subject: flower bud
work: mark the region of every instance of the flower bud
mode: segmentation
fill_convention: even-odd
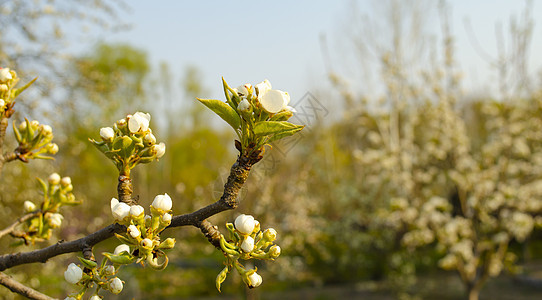
[[[5,101],[2,99],[0,99],[0,108],[3,108],[5,105]]]
[[[109,283],[109,289],[112,293],[117,294],[118,294],[122,291],[123,287],[123,283],[118,277],[114,277]]]
[[[141,241],[141,246],[144,248],[148,249],[152,249],[153,247],[153,241],[147,238],[146,238]]]
[[[270,82],[266,79],[264,81],[256,85],[255,87],[258,93],[258,100],[259,100],[265,95],[267,91],[271,90],[272,87]]]
[[[274,259],[276,259],[281,254],[281,250],[280,246],[276,245],[274,245],[270,248],[269,253],[270,257]]]
[[[149,133],[145,136],[144,140],[146,145],[148,145],[148,146],[156,144],[156,140],[155,136],[151,133]]]
[[[165,143],[162,142],[158,144],[153,146],[153,149],[156,153],[156,158],[160,158],[164,155],[166,150],[166,146]]]
[[[141,234],[137,227],[134,225],[130,225],[127,230],[127,231],[133,239],[134,238],[140,237]]]
[[[57,144],[55,143],[49,143],[46,148],[48,153],[53,155],[57,153],[59,150],[59,148]]]
[[[174,248],[176,242],[174,238],[168,238],[161,243],[160,244],[158,248],[161,249],[170,249]]]
[[[60,214],[58,213],[48,214],[48,222],[51,227],[54,228],[60,227],[63,219],[63,216]]]
[[[8,68],[1,68],[0,71],[0,82],[5,82],[12,79],[12,74],[11,76],[10,69]]]
[[[156,209],[158,209],[164,211],[164,212],[167,211],[171,210],[172,205],[172,201],[170,197],[166,192],[164,195],[157,195],[154,199],[151,205]]]
[[[44,135],[48,135],[52,134],[52,130],[51,126],[47,125],[41,125],[41,127],[40,128]]]
[[[64,274],[65,280],[70,283],[74,284],[78,283],[81,279],[83,275],[83,271],[80,267],[73,263],[71,263],[68,267]]]
[[[250,236],[246,236],[241,245],[242,246],[240,246],[243,251],[249,253],[253,251],[254,247],[254,239]]]
[[[171,223],[172,216],[170,215],[172,214],[166,213],[163,216],[162,214],[161,221],[164,223]]]
[[[249,276],[248,277],[248,278],[250,282],[250,287],[253,288],[260,286],[262,282],[262,277],[258,274],[256,272]]]
[[[247,99],[242,99],[244,100],[241,100],[237,108],[239,110],[237,111],[246,112],[250,112],[250,110],[252,107],[250,103]]]
[[[137,217],[142,215],[143,213],[144,215],[144,208],[142,206],[138,205],[134,205],[130,207],[130,215],[134,217]]]
[[[266,229],[263,234],[264,235],[264,239],[269,240],[267,241],[272,242],[276,240],[277,233],[275,229],[271,228],[267,229]]]
[[[38,128],[39,124],[40,123],[36,120],[33,120],[30,122],[31,128],[36,129]]]
[[[104,267],[103,272],[106,276],[110,276],[115,274],[116,271],[114,266],[112,265],[108,265]]]
[[[277,113],[284,109],[290,101],[290,97],[288,93],[278,90],[268,90],[262,97],[259,101],[265,111],[272,114]]]
[[[49,184],[53,185],[57,185],[59,184],[61,179],[59,174],[57,173],[52,173],[48,178],[48,180]]]
[[[115,136],[115,132],[114,132],[113,128],[109,127],[104,127],[100,129],[100,135],[104,141],[109,141],[113,140],[114,136]]]
[[[23,205],[24,205],[24,208],[25,212],[31,212],[35,210],[36,210],[36,206],[33,202],[29,201],[25,201]]]
[[[130,253],[130,249],[128,245],[124,244],[120,244],[122,245],[117,246],[114,251],[114,254],[117,255],[122,254],[120,253],[125,252]]]
[[[90,300],[102,300],[102,297],[98,295],[93,295],[93,296],[88,299]]]
[[[117,220],[122,220],[129,215],[130,211],[130,206],[125,203],[121,202],[119,202],[116,198],[112,198],[111,203],[111,209],[113,217]]]
[[[27,125],[26,121],[24,121],[19,124],[19,129],[22,131],[26,129]]]
[[[244,234],[250,234],[253,232],[255,225],[255,221],[253,216],[249,215],[241,214],[236,219],[234,223],[235,224],[235,228],[240,232]]]
[[[2,93],[7,92],[9,88],[8,87],[6,84],[0,84],[0,93]]]
[[[238,94],[238,95],[246,97],[249,93],[249,91],[252,87],[251,84],[247,83],[247,84],[237,87],[236,90]]]
[[[61,180],[61,185],[65,187],[71,184],[71,178],[69,177],[63,177]]]

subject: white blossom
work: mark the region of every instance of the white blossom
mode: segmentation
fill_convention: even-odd
[[[258,100],[262,100],[261,99],[267,92],[267,91],[271,90],[272,87],[270,82],[268,81],[270,80],[265,79],[265,80],[257,84],[256,85],[255,87],[258,93]]]
[[[63,217],[61,214],[57,213],[53,213],[53,214],[48,215],[48,222],[51,227],[54,228],[60,227],[63,219]]]
[[[36,210],[36,206],[33,202],[29,201],[25,201],[23,205],[24,207],[25,212],[31,212],[35,210]]]
[[[61,179],[60,175],[57,173],[52,173],[48,178],[48,180],[49,184],[54,185],[56,185],[60,183]]]
[[[106,276],[110,276],[114,274],[115,274],[116,271],[114,266],[112,265],[108,265],[104,267],[103,271]],[[130,252],[128,251],[127,251],[128,253]]]
[[[90,298],[88,299],[90,300],[102,300],[102,298],[98,295],[94,295]]]
[[[161,220],[162,218],[162,222],[167,223],[171,222],[172,217],[171,214],[168,213],[164,213],[166,214],[162,215]]]
[[[250,282],[250,286],[254,288],[260,286],[262,282],[262,277],[258,274],[256,272],[254,273],[248,277]]]
[[[1,68],[0,71],[0,82],[5,82],[12,79],[12,74],[11,76],[10,69],[8,68]]]
[[[115,132],[114,132],[113,128],[109,127],[104,127],[100,129],[100,135],[104,141],[109,141],[113,140],[114,136],[115,136]]]
[[[125,251],[128,253],[130,253],[130,249],[128,245],[124,244],[120,244],[122,245],[117,246],[114,251],[114,254],[117,255],[118,255]]]
[[[130,132],[135,133],[140,131],[145,132],[148,130],[151,117],[150,114],[141,112],[137,112],[129,118],[128,123],[128,128]]]
[[[109,283],[109,288],[111,292],[115,294],[119,294],[122,290],[123,288],[123,284],[121,280],[117,277],[114,277]]]
[[[54,154],[58,153],[59,149],[58,145],[55,143],[49,143],[46,148],[48,152],[49,153],[54,155]]]
[[[111,203],[111,208],[112,214],[116,221],[117,220],[122,220],[130,214],[130,207],[127,203],[119,202],[116,198],[112,198]]]
[[[152,145],[156,144],[156,138],[153,134],[149,132],[145,136],[144,140],[147,145]]]
[[[81,279],[83,275],[83,271],[80,267],[73,263],[71,263],[68,267],[64,274],[65,280],[70,283],[74,284],[78,283]]]
[[[249,253],[253,251],[254,247],[254,239],[250,236],[246,236],[241,245],[242,246],[240,246],[243,251]]]
[[[67,186],[71,184],[71,178],[69,177],[64,177],[60,180],[62,181],[60,182],[62,186]]]
[[[143,214],[144,212],[144,208],[142,206],[138,205],[134,205],[130,207],[130,215],[134,217],[137,217]]]
[[[259,101],[265,111],[272,114],[277,113],[286,108],[290,101],[290,97],[288,93],[278,90],[268,90],[262,97]]]
[[[235,228],[240,232],[244,234],[250,234],[253,232],[255,225],[255,221],[253,216],[249,215],[241,214],[235,220],[234,225],[235,223]]]
[[[276,258],[281,255],[281,250],[280,246],[276,245],[274,245],[269,249],[269,253],[271,257]]]
[[[170,197],[166,192],[164,195],[157,195],[154,199],[151,205],[156,209],[162,210],[163,211],[167,211],[171,210],[172,206],[172,201]]]
[[[242,99],[244,100],[241,100],[237,108],[239,110],[237,111],[245,112],[249,112],[251,107],[251,106],[250,102],[246,99]]]
[[[160,158],[164,155],[166,150],[166,146],[165,143],[162,142],[153,146],[154,151],[156,151],[156,158]]]
[[[149,248],[148,249],[152,248],[153,244],[153,241],[147,238],[146,238],[141,241],[141,246],[145,248]]]
[[[134,225],[130,225],[127,230],[131,237],[135,238],[140,237],[141,234],[137,227]]]

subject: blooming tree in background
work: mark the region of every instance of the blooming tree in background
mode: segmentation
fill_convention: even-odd
[[[133,187],[131,173],[138,164],[150,163],[161,158],[166,153],[166,145],[155,137],[150,126],[151,117],[149,113],[136,112],[121,119],[111,126],[100,128],[100,140],[89,139],[118,169],[117,197],[110,200],[112,224],[77,240],[60,243],[34,251],[0,256],[0,270],[3,271],[15,266],[35,262],[45,262],[49,259],[64,253],[81,252],[78,262],[69,264],[64,274],[66,281],[77,287],[66,299],[81,299],[85,294],[94,300],[101,299],[106,290],[114,294],[121,293],[126,282],[121,279],[120,266],[136,263],[158,270],[166,268],[168,264],[167,252],[175,247],[176,239],[162,236],[165,229],[189,225],[199,228],[209,242],[224,254],[224,269],[217,275],[215,284],[218,291],[228,274],[235,269],[249,288],[254,288],[262,284],[262,278],[255,269],[244,267],[243,262],[251,259],[274,260],[281,254],[281,248],[274,244],[278,233],[272,228],[262,230],[261,224],[250,215],[240,214],[233,223],[226,223],[227,235],[223,234],[206,219],[225,210],[234,209],[238,206],[238,193],[247,178],[252,166],[262,159],[266,144],[294,134],[304,128],[287,121],[293,114],[288,93],[272,89],[268,80],[254,86],[247,84],[235,89],[231,88],[223,81],[226,102],[209,99],[197,99],[233,127],[238,137],[234,145],[239,151],[239,156],[231,168],[222,196],[215,202],[194,212],[176,216],[171,214],[174,202],[167,193],[155,197],[148,211],[132,196]],[[52,127],[27,120],[12,126],[18,146],[12,151],[3,151],[3,144],[8,121],[14,111],[15,98],[35,80],[20,88],[15,87],[19,79],[14,71],[3,67],[0,71],[0,149],[4,153],[0,158],[0,168],[6,163],[17,160],[27,162],[32,159],[50,159],[59,149],[53,142]],[[24,214],[10,226],[0,232],[0,238],[8,235],[21,240],[26,244],[33,244],[50,239],[53,229],[62,226],[63,218],[60,207],[81,203],[73,196],[71,178],[52,173],[46,182],[38,178],[43,194],[43,200],[37,205],[29,200],[24,203]],[[0,273],[0,283],[12,291],[33,299],[53,299],[18,282],[4,273]],[[121,243],[111,252],[101,253],[101,260],[93,252],[93,245],[115,236]]]

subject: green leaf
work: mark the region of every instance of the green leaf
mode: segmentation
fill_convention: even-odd
[[[256,136],[263,136],[280,133],[293,130],[293,129],[297,129],[297,131],[302,130],[303,126],[290,123],[286,121],[263,121],[255,124],[253,131]]]
[[[130,264],[134,262],[134,261],[138,258],[134,256],[124,251],[124,252],[121,253],[117,255],[110,253],[105,252],[103,253],[102,254],[109,259],[112,263],[117,264],[125,265],[126,264]]]
[[[38,77],[36,77],[25,85],[20,88],[16,89],[13,93],[13,98],[17,97],[18,95],[26,89],[38,79]]]
[[[14,134],[18,143],[20,144],[22,142],[22,138],[20,133],[16,125],[16,123],[14,120],[12,124],[13,128]]]
[[[239,116],[235,110],[227,104],[222,101],[218,100],[210,99],[202,99],[198,98],[196,99],[202,103],[214,112],[229,124],[232,128],[236,130],[239,128],[241,120]]]
[[[296,133],[304,128],[304,126],[298,125],[296,126],[299,126],[295,128],[287,131],[284,131],[280,133],[274,135],[266,142],[268,143],[290,136]]]
[[[90,260],[80,257],[78,257],[78,258],[84,266],[90,269],[96,268],[97,264],[95,261]]]
[[[45,196],[46,194],[47,196],[47,192],[48,190],[47,185],[41,178],[37,178],[37,180]]]

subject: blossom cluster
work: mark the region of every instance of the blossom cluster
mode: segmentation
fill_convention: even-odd
[[[235,268],[241,276],[246,285],[251,288],[258,287],[262,282],[262,277],[257,272],[257,268],[247,270],[239,261],[239,259],[246,260],[252,259],[273,260],[277,258],[281,253],[281,247],[273,244],[277,237],[276,229],[270,228],[260,231],[260,223],[250,215],[241,214],[235,220],[234,224],[228,223],[226,224],[229,234],[229,241],[222,234],[220,237],[220,246],[226,258],[225,264],[226,266],[218,275],[216,279],[216,286],[219,291],[222,283],[230,271]]]
[[[31,201],[25,201],[23,205],[26,213],[33,214],[31,218],[24,222],[23,227],[23,233],[18,236],[23,239],[26,244],[49,239],[52,233],[52,230],[61,226],[64,217],[60,213],[60,208],[66,205],[70,206],[82,203],[74,197],[73,188],[70,177],[61,177],[58,173],[54,173],[49,176],[47,183],[38,178],[44,197],[39,207]]]
[[[165,153],[166,147],[163,142],[158,143],[150,127],[150,114],[141,112],[137,112],[132,115],[128,115],[124,118],[119,120],[111,127],[105,127],[100,129],[100,134],[102,141],[91,140],[96,147],[115,163],[119,171],[128,171],[140,163],[149,163],[162,157]]]
[[[30,121],[26,119],[17,126],[13,126],[13,131],[18,144],[18,146],[15,151],[17,158],[25,162],[26,162],[30,159],[52,159],[52,157],[43,154],[48,154],[55,155],[59,150],[58,145],[52,142],[53,134],[51,126],[43,124],[39,124],[37,120]]]

